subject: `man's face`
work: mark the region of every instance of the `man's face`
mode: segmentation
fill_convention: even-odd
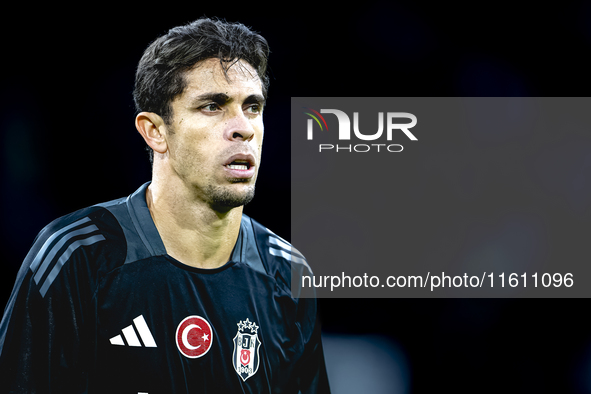
[[[262,115],[264,100],[261,82],[255,70],[247,62],[239,61],[228,70],[228,78],[224,75],[219,59],[206,59],[184,74],[188,85],[184,92],[171,103],[173,115],[167,139],[169,160],[174,172],[178,175],[185,185],[193,189],[198,197],[212,206],[219,209],[233,208],[248,203],[254,196],[255,183],[260,165],[264,129]]]

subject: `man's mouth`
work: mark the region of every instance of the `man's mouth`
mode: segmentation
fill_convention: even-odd
[[[224,166],[230,169],[237,170],[248,170],[252,167],[254,167],[255,161],[254,156],[250,154],[235,154],[228,158],[224,164]]]
[[[235,154],[227,159],[223,166],[224,166],[226,173],[228,177],[237,180],[245,180],[253,178],[255,174],[255,159],[253,155],[249,154]]]
[[[230,163],[226,165],[226,167],[231,169],[238,170],[246,170],[250,169],[251,165],[247,160],[235,160]]]

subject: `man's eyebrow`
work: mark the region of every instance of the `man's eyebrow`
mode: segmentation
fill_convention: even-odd
[[[212,101],[221,105],[225,104],[231,101],[233,99],[225,93],[205,93],[195,97],[190,100],[193,102]],[[257,103],[264,106],[266,100],[262,95],[258,94],[252,94],[245,99],[243,104],[248,104]]]
[[[262,105],[260,106],[264,106],[266,101],[264,97],[262,95],[256,94],[251,94],[253,95],[249,95],[244,101],[244,104],[249,104],[256,103]]]
[[[231,100],[229,96],[224,93],[205,93],[192,98],[191,102],[192,100],[193,102],[202,101],[212,101],[218,104],[224,104]]]

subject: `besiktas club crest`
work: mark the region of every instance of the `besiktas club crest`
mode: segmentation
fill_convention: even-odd
[[[258,338],[258,326],[247,318],[245,321],[240,321],[238,324],[238,331],[233,340],[234,342],[234,348],[232,360],[235,369],[238,374],[244,381],[255,374],[257,371],[260,363],[259,352],[260,342]]]

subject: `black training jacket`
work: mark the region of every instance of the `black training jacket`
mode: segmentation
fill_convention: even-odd
[[[328,393],[328,386],[314,298],[294,298],[290,291],[291,269],[308,272],[307,262],[289,243],[244,214],[238,239],[229,262],[217,269],[198,269],[183,264],[168,255],[152,219],[145,200],[147,182],[129,197],[89,207],[55,220],[39,233],[18,274],[17,280],[0,325],[0,393],[149,393]]]

